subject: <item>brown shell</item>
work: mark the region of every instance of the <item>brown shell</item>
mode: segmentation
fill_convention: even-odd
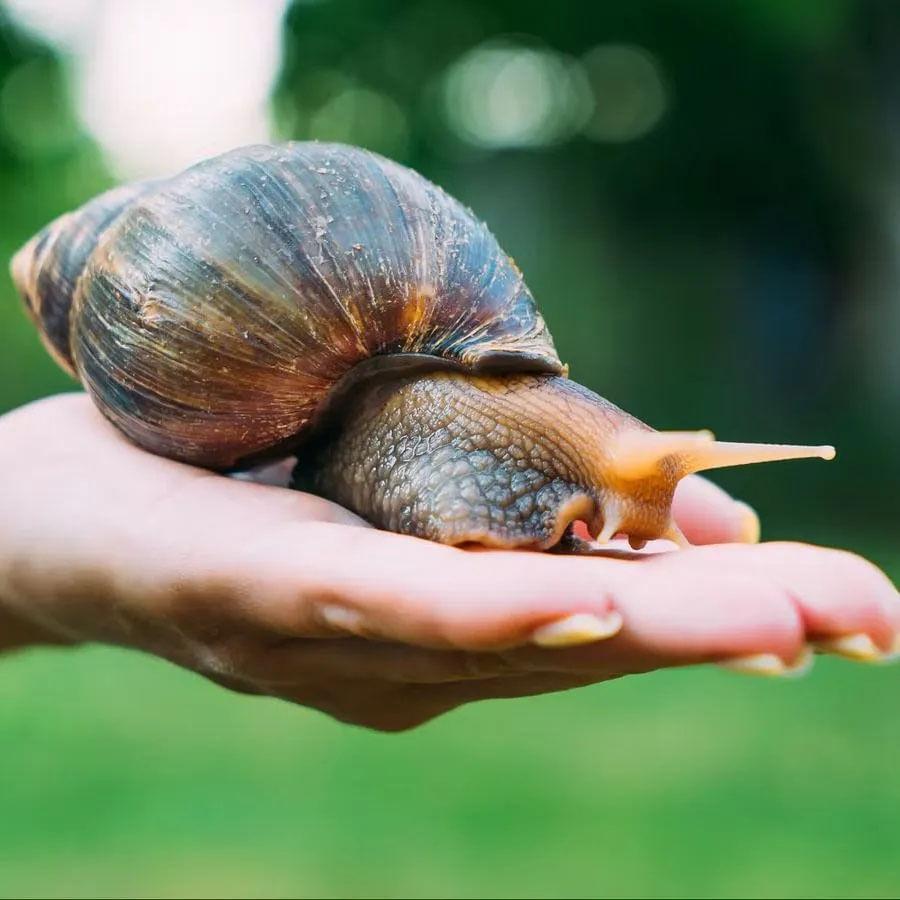
[[[335,144],[295,143],[243,148],[203,162],[168,180],[117,188],[48,226],[22,249],[13,262],[13,276],[55,357],[77,374],[106,416],[139,445],[162,455],[209,467],[228,468],[289,450],[331,404],[364,377],[427,368],[563,372],[551,338],[517,267],[470,211],[412,170],[360,149]]]
[[[154,183],[145,182],[121,186],[106,192],[76,211],[62,215],[39,232],[12,258],[11,269],[13,279],[24,299],[30,316],[38,327],[47,348],[60,365],[71,374],[76,374],[70,348],[70,309],[77,280],[96,245],[98,236],[119,216],[129,203]]]

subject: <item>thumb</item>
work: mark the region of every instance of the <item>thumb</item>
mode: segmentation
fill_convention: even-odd
[[[731,543],[757,543],[760,538],[760,522],[757,514],[748,504],[736,500],[721,488],[702,477],[694,475],[683,479],[677,487],[673,503],[673,516],[689,541],[694,544]]]

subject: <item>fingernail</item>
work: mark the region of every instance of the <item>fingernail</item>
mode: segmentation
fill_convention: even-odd
[[[589,643],[612,637],[621,630],[623,623],[622,615],[615,611],[611,611],[602,616],[586,613],[577,613],[539,627],[531,635],[531,642],[542,647],[565,647]]]
[[[830,654],[861,662],[883,662],[891,659],[892,653],[886,653],[879,648],[868,634],[862,633],[856,633],[848,635],[815,641],[814,646],[819,652]]]
[[[358,611],[334,604],[324,604],[318,607],[319,614],[324,623],[337,630],[357,634],[363,634],[363,617]]]
[[[761,535],[761,526],[760,519],[756,511],[749,505],[742,501],[735,501],[735,505],[738,507],[740,523],[740,536],[741,542],[751,544],[759,543]]]
[[[717,663],[721,667],[738,673],[772,677],[798,677],[807,673],[813,665],[813,654],[811,648],[805,648],[790,666],[775,654],[764,653],[737,657]]]

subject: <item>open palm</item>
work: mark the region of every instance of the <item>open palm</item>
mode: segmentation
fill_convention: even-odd
[[[696,478],[683,481],[676,499],[676,520],[695,547],[680,551],[637,554],[614,549],[604,556],[580,557],[505,551],[471,552],[372,529],[348,511],[319,498],[273,486],[224,477],[146,454],[132,446],[101,418],[85,395],[71,394],[39,401],[0,420],[0,648],[35,643],[103,641],[154,653],[236,690],[275,696],[325,711],[340,719],[384,730],[409,728],[469,701],[549,692],[668,666],[720,661],[750,671],[783,675],[806,664],[809,644],[861,659],[883,657],[898,648],[900,598],[888,579],[869,563],[848,553],[798,544],[744,544],[753,531],[752,514],[711,484]]]

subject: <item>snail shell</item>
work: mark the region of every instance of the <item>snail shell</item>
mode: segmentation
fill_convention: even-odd
[[[564,369],[519,270],[473,213],[414,171],[359,148],[318,142],[241,148],[200,163],[171,178],[116,188],[48,225],[12,261],[15,281],[54,356],[81,379],[103,413],[136,443],[158,454],[209,467],[227,469],[291,451],[338,400],[367,379],[444,367],[473,372],[508,371],[562,373]]]
[[[670,510],[676,482],[687,473],[722,465],[810,456],[832,457],[834,449],[717,443],[709,432],[660,434],[568,378],[520,272],[473,213],[413,171],[363,150],[334,144],[298,143],[238,149],[197,165],[172,178],[117,188],[50,224],[13,259],[13,276],[53,356],[81,379],[102,412],[134,442],[157,454],[217,469],[239,468],[300,450],[292,484],[338,502],[380,527],[454,544],[577,549],[570,528],[580,518],[600,540],[626,532],[635,545],[660,535],[682,540]]]

